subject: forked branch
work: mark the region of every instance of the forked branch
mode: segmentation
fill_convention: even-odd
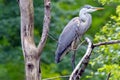
[[[76,67],[73,71],[71,75],[70,76],[69,80],[80,80],[81,77],[83,73],[89,62],[90,57],[93,49],[96,47],[104,45],[107,45],[120,43],[120,40],[114,40],[106,42],[101,42],[94,44],[92,44],[91,40],[88,38],[86,38],[87,44],[88,42],[88,47],[86,52],[82,59],[80,60]],[[109,74],[110,75],[109,73],[107,80],[109,80],[109,76],[110,78]]]
[[[41,80],[41,71],[39,63],[40,65],[40,55],[42,52],[43,48],[45,45],[45,43],[47,39],[49,29],[50,19],[50,0],[44,0],[44,7],[45,5],[44,9],[45,13],[44,11],[45,16],[44,14],[43,30],[41,38],[41,42],[40,40],[39,44],[37,48],[34,41],[34,11],[33,0],[20,0],[18,1],[19,3],[20,8],[21,20],[21,39],[22,47],[25,63],[25,64],[26,80]]]

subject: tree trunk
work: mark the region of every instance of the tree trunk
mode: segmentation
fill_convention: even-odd
[[[25,65],[26,76],[26,80],[41,80],[41,75],[40,64],[39,66],[40,62],[40,56],[42,52],[44,46],[47,39],[47,35],[49,30],[50,18],[50,0],[44,0],[45,9],[45,13],[43,14],[45,14],[44,19],[43,31],[42,35],[41,40],[39,43],[38,47],[36,47],[34,40],[34,34],[33,36],[34,26],[34,15],[33,0],[19,0],[20,11],[21,15],[21,40],[23,53],[24,57]]]

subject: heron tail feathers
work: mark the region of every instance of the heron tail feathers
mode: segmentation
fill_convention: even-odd
[[[57,63],[61,62],[62,58],[68,53],[68,49],[66,47],[65,49],[61,51],[57,50],[55,56],[55,62]]]

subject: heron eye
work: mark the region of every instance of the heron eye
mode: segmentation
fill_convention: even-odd
[[[92,7],[87,7],[87,9],[90,9]]]
[[[92,6],[87,5],[83,8],[89,9],[93,7]]]

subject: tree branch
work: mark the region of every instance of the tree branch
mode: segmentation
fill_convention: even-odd
[[[69,80],[79,80],[81,77],[88,63],[93,49],[96,47],[104,45],[108,45],[113,44],[120,43],[120,40],[114,40],[107,42],[102,42],[94,44],[93,45],[89,38],[86,38],[87,44],[88,42],[88,47],[86,53],[83,57],[79,62],[76,67],[73,71],[71,75],[70,76]],[[110,74],[109,72],[107,80],[109,80]]]
[[[39,80],[41,76],[40,75],[41,71],[40,73],[39,65],[39,60],[40,62],[39,57],[38,55],[37,57],[38,52],[37,54],[36,47],[34,41],[33,37],[34,38],[33,30],[34,32],[34,13],[33,0],[19,0],[20,11],[21,17],[21,40],[23,53],[25,62],[25,68],[26,76],[26,80]]]
[[[40,62],[40,55],[42,51],[44,46],[47,39],[47,35],[49,30],[50,18],[50,0],[44,0],[45,9],[44,12],[45,10],[44,20],[43,27],[43,31],[40,43],[39,44],[37,48],[34,41],[34,33],[33,35],[34,31],[33,33],[34,29],[34,13],[33,0],[19,0],[20,11],[21,17],[21,39],[22,47],[25,63],[26,76],[26,80],[41,80],[41,75],[40,64],[39,66]]]
[[[93,49],[92,47],[92,43],[90,39],[88,38],[86,38],[87,44],[88,42],[88,47],[86,53],[77,65],[76,68],[75,68],[70,76],[69,80],[78,80],[82,77],[81,76],[85,69],[89,61],[91,53]]]
[[[113,41],[105,42],[101,42],[94,44],[93,43],[93,47],[97,47],[103,45],[107,45],[120,43],[120,40],[111,40]]]
[[[44,16],[43,29],[42,36],[38,46],[38,52],[40,56],[41,54],[41,53],[43,49],[43,48],[45,45],[47,38],[49,30],[50,20],[51,16],[50,15],[50,2],[51,4],[50,0],[44,0]]]

